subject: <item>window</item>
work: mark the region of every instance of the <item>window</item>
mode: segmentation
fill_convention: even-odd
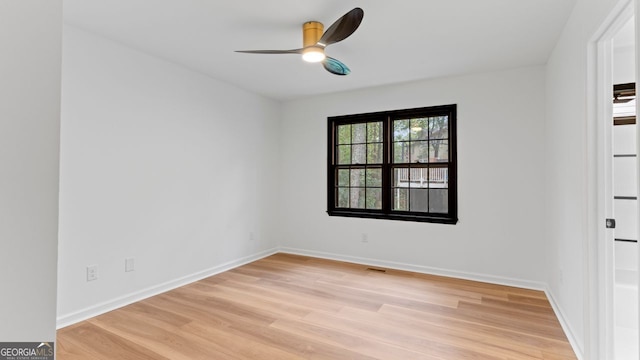
[[[375,113],[328,117],[328,214],[334,216],[344,216],[432,222],[455,224],[457,220],[456,134],[456,133],[456,105],[431,107]]]

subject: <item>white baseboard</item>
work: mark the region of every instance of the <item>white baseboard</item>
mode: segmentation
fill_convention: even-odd
[[[553,294],[549,288],[545,289],[545,293],[554,311],[567,338],[575,353],[578,360],[582,360],[585,359],[583,346],[577,340],[575,333],[567,321],[561,308],[558,304]]]
[[[224,263],[202,271],[173,280],[132,293],[121,297],[97,304],[73,313],[62,315],[57,317],[57,329],[65,327],[116,309],[188,284],[232,269],[274,254],[278,252],[278,248],[274,248],[251,255]]]
[[[284,247],[280,247],[280,252],[285,253],[307,256],[348,262],[366,265],[376,266],[399,270],[464,279],[469,280],[523,288],[542,291],[546,290],[546,283],[483,274],[464,272],[453,270],[390,261],[352,256],[338,254]]]

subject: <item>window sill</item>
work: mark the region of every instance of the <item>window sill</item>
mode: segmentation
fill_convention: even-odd
[[[406,221],[423,222],[444,224],[455,225],[458,221],[457,217],[453,218],[445,216],[427,215],[422,215],[399,213],[392,213],[392,214],[377,212],[372,212],[352,210],[330,210],[326,213],[330,216],[348,217],[365,218],[378,219],[395,220]]]

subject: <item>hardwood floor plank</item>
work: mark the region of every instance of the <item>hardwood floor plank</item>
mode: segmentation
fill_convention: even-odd
[[[375,341],[404,347],[413,351],[446,359],[469,358],[504,359],[516,355],[521,359],[538,359],[542,356],[540,351],[511,351],[498,348],[489,343],[483,342],[484,338],[469,339],[461,335],[456,329],[420,324],[409,319],[395,319],[391,317],[384,317],[368,314],[362,310],[345,308],[339,315],[313,313],[304,318],[314,324],[326,326],[330,324],[348,333],[362,333],[366,331],[368,337]]]
[[[213,287],[209,286],[196,290],[204,294],[215,294],[216,297],[226,300],[236,302],[248,307],[252,307],[257,309],[261,309],[272,316],[279,318],[282,317],[300,317],[304,316],[310,312],[308,307],[298,306],[287,301],[279,301],[273,300],[265,296],[256,295],[251,289],[247,290],[241,290],[236,287],[232,286],[230,282],[225,282]]]
[[[244,322],[238,321],[224,330],[231,334],[236,335],[241,342],[235,345],[242,346],[246,346],[248,340],[256,344],[260,344],[271,347],[290,354],[302,359],[361,359],[366,360],[375,358],[323,342],[322,339],[307,337],[297,332],[292,332],[286,331],[270,326],[259,325],[257,326],[249,322]],[[208,324],[192,323],[188,327],[196,328],[201,327],[200,333],[207,332],[206,328],[212,327]]]
[[[179,328],[170,326],[155,317],[139,316],[135,313],[126,311],[119,311],[125,308],[88,320],[91,324],[115,335],[163,355],[172,360],[214,359],[234,359],[234,357],[225,353],[223,347],[215,343],[204,340],[199,337],[193,336]]]
[[[526,331],[528,333],[545,337],[562,338],[564,334],[557,321],[537,319],[531,316],[521,314],[515,316],[516,312],[492,307],[485,307],[467,303],[461,302],[456,312],[459,316],[463,316],[481,323],[518,332]]]
[[[169,360],[162,354],[154,351],[146,347],[126,339],[110,332],[106,331],[88,322],[84,322],[76,326],[65,328],[65,331],[59,332],[57,340],[57,358],[62,359],[85,360],[89,359],[102,360],[122,359],[135,360]]]
[[[189,291],[185,289],[177,289],[168,294],[167,297],[180,303],[185,306],[200,310],[201,317],[231,325],[235,324],[238,321],[246,321],[248,318],[254,325],[267,326],[277,319],[276,317],[252,308],[248,308],[231,301],[218,298],[215,295],[207,296],[194,291]]]
[[[500,308],[507,309],[511,310],[517,313],[521,313],[529,315],[538,317],[542,319],[550,319],[557,320],[552,310],[550,310],[550,307],[543,307],[521,303],[514,302],[487,298],[483,298],[480,303],[484,306]]]
[[[301,334],[307,337],[321,339],[325,343],[330,344],[378,359],[419,359],[432,360],[441,358],[409,350],[402,347],[379,341],[363,334],[359,335],[348,333],[334,329],[333,327],[319,326],[311,322],[303,320],[286,320],[282,319],[275,322],[272,327],[284,330],[293,333]]]
[[[430,360],[485,359],[555,360],[576,358],[543,292],[397,270],[371,271],[368,266],[287,254],[277,254],[99,316],[58,331],[57,356],[58,360],[149,359],[159,360],[226,359],[426,359]]]
[[[565,356],[564,359],[575,359],[575,356],[566,339],[555,339],[544,336],[539,336],[525,332],[517,332],[497,327],[468,318],[448,315],[441,313],[421,314],[414,310],[385,305],[379,312],[395,319],[410,321],[417,323],[424,322],[437,329],[443,326],[451,327],[459,336],[470,336],[475,339],[478,336],[488,342],[494,341],[505,346],[516,347],[527,347],[540,351],[558,354]]]
[[[336,304],[339,306],[350,305],[374,310],[378,309],[382,306],[382,302],[375,298],[362,296],[355,296],[351,293],[343,292],[336,293],[325,290],[320,290],[320,286],[298,284],[294,283],[282,282],[275,281],[268,279],[264,279],[259,282],[273,289],[289,293],[304,294],[306,298],[314,301],[332,304]]]
[[[366,279],[361,279],[343,280],[319,280],[315,284],[334,291],[352,291],[367,296],[376,297],[386,303],[393,302],[403,302],[412,301],[425,302],[438,305],[446,306],[454,308],[458,306],[459,297],[440,294],[434,291],[424,290],[423,291],[415,290],[410,292],[397,289],[392,289],[386,288],[375,281],[362,281]]]
[[[546,298],[534,298],[529,296],[525,296],[514,294],[508,294],[508,302],[515,303],[524,304],[542,307],[547,308],[551,308],[550,304]]]
[[[246,336],[243,332],[231,331],[225,327],[212,326],[207,322],[196,321],[183,327],[183,330],[208,341],[212,341],[224,346],[224,351],[228,354],[240,359],[260,359],[269,360],[273,359],[286,360],[290,360],[299,359],[299,356],[291,352],[282,350],[275,346],[266,342],[257,341]]]
[[[336,304],[325,301],[321,299],[310,298],[304,294],[297,293],[296,291],[285,291],[285,290],[272,287],[266,282],[249,284],[229,281],[225,283],[225,286],[245,292],[249,292],[258,297],[263,297],[270,300],[296,306],[302,306],[308,310],[311,309],[321,309],[325,311],[332,311],[337,312],[342,308],[342,304]]]
[[[233,269],[202,280],[200,281],[209,284],[214,284],[219,282],[232,281],[237,281],[243,283],[251,283],[259,280],[260,278],[252,276],[241,274],[233,271]]]

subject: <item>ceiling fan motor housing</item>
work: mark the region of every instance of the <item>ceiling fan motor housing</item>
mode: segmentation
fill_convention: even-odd
[[[315,21],[310,21],[303,24],[303,48],[316,45],[316,44],[320,39],[323,35],[324,27],[322,23]]]

